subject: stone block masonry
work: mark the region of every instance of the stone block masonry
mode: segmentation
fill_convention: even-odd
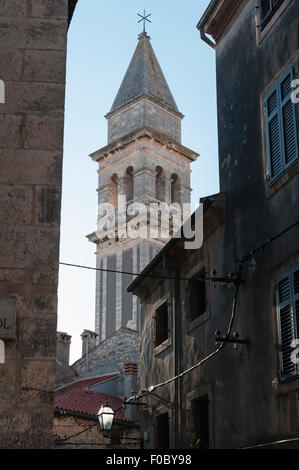
[[[0,365],[0,448],[43,448],[52,447],[53,440],[52,429],[54,412],[53,407],[53,394],[55,379],[58,262],[59,250],[61,186],[63,143],[66,45],[69,9],[69,0],[0,0],[0,78],[5,84],[5,103],[0,106],[0,299],[16,299],[16,337],[5,341],[5,363]]]

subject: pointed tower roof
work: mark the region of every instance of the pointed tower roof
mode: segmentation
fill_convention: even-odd
[[[151,98],[172,110],[179,113],[177,106],[168,85],[150,42],[150,38],[145,32],[138,36],[139,42],[116,97],[109,114],[129,103],[141,96],[145,95]]]

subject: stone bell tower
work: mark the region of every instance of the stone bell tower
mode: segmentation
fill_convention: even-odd
[[[108,123],[108,145],[92,154],[92,158],[99,166],[98,204],[110,202],[117,209],[118,194],[126,195],[127,202],[140,202],[146,204],[162,201],[167,203],[176,202],[180,204],[190,202],[190,164],[198,155],[181,144],[181,121],[183,116],[178,109],[151,45],[150,38],[145,32],[139,36],[137,47],[111,109],[106,116]],[[139,306],[137,298],[127,293],[127,287],[133,279],[132,275],[120,273],[139,273],[162,247],[167,240],[137,238],[133,239],[102,239],[97,231],[88,235],[88,239],[96,244],[97,267],[104,270],[97,272],[96,285],[96,315],[95,330],[99,337],[100,342],[111,336],[116,331],[124,327],[139,331]]]

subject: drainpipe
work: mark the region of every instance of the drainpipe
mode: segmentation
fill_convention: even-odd
[[[204,13],[202,17],[197,25],[198,30],[200,31],[201,39],[214,49],[216,48],[216,43],[209,39],[207,35],[205,34],[204,27],[208,18],[219,2],[219,0],[212,0],[211,2]]]
[[[178,375],[180,371],[180,366],[179,361],[180,357],[179,344],[179,329],[180,307],[180,293],[179,272],[176,268],[174,275],[174,295],[173,318],[174,342],[174,376]],[[179,425],[179,393],[180,379],[174,381],[174,386],[175,390],[174,391],[174,448],[179,450],[180,446]]]

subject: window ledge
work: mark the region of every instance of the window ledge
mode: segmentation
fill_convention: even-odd
[[[297,175],[299,174],[299,162],[297,159],[281,176],[272,183],[270,185],[268,179],[266,182],[266,195],[268,199],[270,198],[285,185],[292,179]]]
[[[156,356],[158,355],[171,346],[171,340],[169,337],[168,339],[159,345],[154,348],[154,356]]]
[[[296,376],[285,379],[286,380],[280,379],[281,380],[275,379],[272,383],[272,384],[276,392],[281,395],[290,393],[294,391],[298,391],[299,389],[299,377],[297,374]]]
[[[197,328],[205,322],[210,318],[210,313],[211,312],[207,311],[192,321],[188,321],[188,324],[187,329],[188,333],[192,332],[193,330]]]

